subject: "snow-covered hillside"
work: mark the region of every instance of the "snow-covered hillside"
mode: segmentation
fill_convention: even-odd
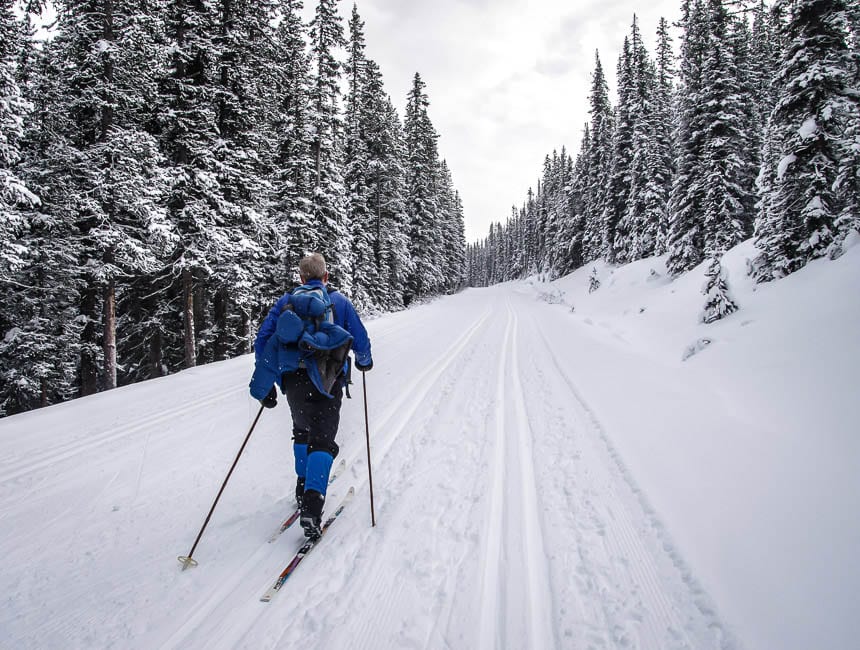
[[[300,531],[291,529],[271,545],[265,541],[290,509],[293,483],[289,417],[285,403],[264,413],[196,553],[200,567],[181,573],[176,556],[187,552],[259,406],[246,391],[253,361],[245,357],[0,421],[0,648],[647,648],[846,649],[855,647],[860,631],[856,613],[860,583],[860,442],[856,406],[860,392],[860,245],[835,261],[818,261],[783,281],[754,287],[743,273],[751,245],[744,243],[723,260],[740,311],[715,325],[699,325],[704,266],[671,283],[659,258],[616,269],[596,266],[602,287],[589,294],[590,266],[552,284],[516,283],[467,292],[370,322],[376,368],[367,375],[378,526],[371,529],[360,383],[344,407],[339,440],[348,471],[331,486],[331,502],[355,485],[356,498],[271,604],[258,601],[300,543]]]

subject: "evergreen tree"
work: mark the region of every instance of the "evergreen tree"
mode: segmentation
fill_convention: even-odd
[[[559,254],[561,261],[558,272],[563,275],[571,272],[583,264],[583,244],[585,225],[586,203],[588,192],[587,184],[589,175],[588,162],[588,153],[591,146],[589,124],[584,125],[583,135],[576,160],[569,172],[569,185],[566,192],[567,206],[567,217],[560,230],[559,234],[560,250]]]
[[[444,284],[443,271],[438,262],[444,257],[437,231],[438,204],[436,190],[438,157],[437,142],[438,136],[428,116],[429,100],[424,90],[426,86],[417,72],[413,80],[413,85],[408,97],[405,124],[405,135],[407,152],[406,165],[406,210],[409,220],[410,251],[414,269],[407,286],[406,301],[436,293]]]
[[[617,69],[618,91],[618,103],[615,109],[615,127],[613,132],[611,165],[607,185],[607,198],[604,208],[602,228],[603,247],[606,260],[611,263],[623,263],[629,260],[630,223],[624,220],[631,192],[632,170],[634,147],[636,82],[634,71],[634,56],[629,38],[625,37]],[[638,33],[638,28],[634,23],[634,31]]]
[[[592,77],[591,91],[589,100],[591,123],[589,148],[587,154],[588,181],[586,185],[587,190],[583,199],[584,205],[585,229],[583,237],[583,258],[586,262],[594,260],[604,254],[602,231],[603,216],[606,199],[606,188],[612,156],[612,148],[613,120],[608,88],[598,53],[595,53],[595,67]]]
[[[24,134],[24,122],[30,107],[23,97],[15,75],[17,54],[20,47],[19,30],[12,9],[14,3],[9,0],[1,0],[0,5],[0,272],[5,280],[9,278],[8,274],[22,263],[21,257],[25,252],[16,241],[20,236],[26,223],[21,209],[39,205],[39,199],[20,177],[18,168],[22,157],[20,142]]]
[[[311,200],[316,173],[310,124],[309,98],[310,94],[309,61],[306,51],[306,29],[301,17],[303,6],[301,0],[282,0],[280,8],[281,19],[275,32],[272,62],[268,73],[275,100],[269,120],[273,142],[271,182],[272,192],[271,216],[276,233],[280,256],[278,271],[270,278],[269,301],[283,291],[283,287],[296,282],[300,279],[291,275],[305,252],[312,248],[306,238],[315,229]]]
[[[707,279],[702,291],[706,298],[706,303],[700,318],[703,323],[709,324],[721,319],[737,311],[738,307],[730,295],[726,275],[721,265],[719,257],[715,256],[711,261],[706,275]]]
[[[206,341],[198,341],[198,358],[202,355],[205,361],[225,359],[250,350],[251,314],[259,307],[256,285],[269,261],[265,246],[272,237],[271,229],[265,214],[270,190],[264,169],[265,144],[263,140],[264,130],[258,128],[268,112],[264,97],[268,90],[261,82],[272,56],[271,22],[274,15],[274,4],[268,0],[219,0],[214,45],[216,49],[214,95],[215,118],[218,137],[214,151],[219,198],[214,249],[209,256],[211,272],[205,296],[211,303]]]
[[[673,109],[674,93],[674,72],[673,57],[668,22],[661,17],[657,34],[656,75],[654,79],[653,100],[653,110],[650,120],[650,128],[651,138],[649,147],[644,201],[645,207],[644,221],[649,227],[648,239],[653,240],[653,246],[638,246],[637,251],[639,256],[644,257],[654,253],[661,254],[665,252],[669,226],[668,207],[675,167],[675,153],[673,137],[674,119]]]
[[[372,190],[370,199],[375,245],[374,254],[381,278],[376,303],[386,309],[399,309],[403,307],[407,284],[414,271],[414,264],[410,254],[409,219],[406,210],[406,143],[400,119],[390,99],[386,97],[383,102],[382,111],[373,111],[374,120],[368,132],[371,155],[368,182]],[[370,84],[370,96],[378,100],[382,93],[381,76],[376,73],[375,63],[369,66]]]
[[[854,73],[847,40],[846,3],[840,0],[802,0],[785,6],[787,17],[784,26],[785,47],[776,81],[779,90],[778,101],[771,117],[771,135],[778,162],[769,203],[769,211],[760,215],[756,225],[757,243],[762,252],[756,263],[756,277],[761,281],[779,278],[800,268],[813,259],[825,255],[839,240],[837,218],[845,202],[834,190],[839,170],[840,147],[844,144],[847,117],[853,110],[846,98],[853,95],[852,85]]]
[[[59,210],[74,227],[79,241],[80,316],[84,326],[81,335],[80,358],[80,392],[84,395],[116,386],[117,360],[116,308],[118,287],[123,278],[154,269],[158,263],[148,248],[149,233],[165,220],[159,205],[162,180],[160,156],[156,142],[143,128],[142,117],[154,94],[153,59],[151,25],[140,17],[147,15],[138,1],[94,0],[87,2],[68,2],[59,4],[58,53],[65,69],[61,87],[68,118],[63,125],[66,138],[64,154],[56,162],[66,177],[68,193]]]
[[[348,294],[352,286],[352,273],[349,261],[349,254],[351,247],[350,228],[347,222],[347,199],[343,175],[343,122],[339,108],[340,88],[342,76],[341,66],[336,57],[336,51],[347,46],[336,0],[319,0],[310,28],[312,79],[310,97],[313,137],[312,148],[315,170],[311,203],[315,228],[306,233],[308,249],[322,253],[329,262],[332,282]]]
[[[214,153],[218,145],[217,118],[214,101],[216,91],[214,73],[218,52],[214,42],[216,17],[213,5],[199,0],[167,0],[165,29],[169,55],[168,68],[160,83],[157,114],[160,149],[166,157],[170,178],[166,204],[171,224],[177,235],[176,244],[163,271],[151,280],[164,306],[159,308],[160,318],[153,323],[148,335],[152,367],[172,370],[197,365],[198,345],[206,345],[205,288],[212,272],[210,264],[211,252],[217,248],[216,234],[221,193],[217,178],[218,162]]]
[[[671,274],[677,275],[694,267],[703,260],[705,235],[700,216],[703,212],[705,201],[704,170],[705,148],[705,122],[703,95],[703,68],[708,45],[707,17],[702,0],[687,0],[684,4],[681,24],[683,32],[679,73],[678,117],[675,135],[676,151],[676,171],[670,196],[667,268]]]
[[[752,97],[743,87],[744,61],[738,61],[736,47],[737,36],[733,39],[730,18],[722,0],[708,0],[706,16],[709,27],[706,52],[702,61],[702,81],[701,96],[704,106],[694,126],[703,132],[704,158],[699,176],[693,182],[700,183],[705,193],[702,220],[704,238],[702,253],[717,257],[747,237],[751,231],[751,216],[754,203],[752,191],[754,177],[746,146],[748,139],[746,127],[750,126],[744,107],[752,102]]]
[[[631,83],[628,93],[629,108],[632,118],[632,157],[630,161],[629,176],[630,187],[625,212],[620,224],[616,247],[621,254],[620,260],[632,261],[651,255],[656,250],[661,227],[664,220],[665,204],[662,200],[660,182],[666,183],[667,170],[661,169],[660,153],[657,139],[660,126],[657,103],[657,72],[644,46],[637,22],[634,17],[631,39]]]

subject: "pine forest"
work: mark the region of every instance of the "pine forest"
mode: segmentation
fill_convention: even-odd
[[[0,371],[0,415],[8,415],[246,353],[262,316],[285,291],[298,283],[297,262],[307,252],[320,251],[329,262],[332,283],[364,313],[398,310],[417,300],[453,291],[463,286],[466,248],[462,205],[430,119],[428,90],[416,72],[402,120],[384,87],[380,66],[367,56],[363,22],[356,6],[345,22],[335,0],[318,0],[312,20],[306,22],[302,0],[61,0],[50,4],[58,15],[48,38],[35,35],[47,2],[0,0]]]
[[[617,98],[613,105],[599,52],[595,58],[588,101],[590,120],[584,125],[577,155],[564,148],[546,156],[540,179],[504,221],[492,224],[486,239],[468,247],[469,284],[478,287],[537,274],[552,280],[601,258],[612,264],[623,264],[656,255],[666,255],[668,271],[675,277],[707,262],[708,321],[734,311],[719,264],[724,252],[752,236],[760,255],[749,263],[749,273],[760,283],[782,278],[820,257],[838,258],[849,232],[860,229],[860,6],[845,0],[778,0],[771,5],[711,0],[683,0],[677,29],[681,35],[676,57],[670,24],[663,18],[657,27],[654,53],[647,52],[638,20],[634,17],[617,63]]]

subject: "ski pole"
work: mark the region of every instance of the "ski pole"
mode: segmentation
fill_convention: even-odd
[[[375,519],[374,502],[372,476],[370,446],[369,425],[366,382],[366,373],[362,371],[363,387],[364,406],[366,429],[367,453],[369,480],[372,526],[375,527]]]
[[[265,407],[261,405],[260,409],[255,418],[241,447],[219,491],[190,551],[187,556],[178,556],[178,560],[182,565],[182,570],[195,567],[199,564],[192,558],[193,554],[210,520],[215,508],[238,461]]]

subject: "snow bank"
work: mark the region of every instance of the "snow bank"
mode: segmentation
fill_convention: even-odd
[[[860,546],[860,422],[856,409],[860,388],[860,249],[854,245],[837,261],[820,260],[781,281],[756,286],[746,274],[747,261],[756,255],[750,240],[728,252],[722,262],[739,311],[709,326],[697,322],[705,299],[700,292],[707,264],[673,281],[667,275],[663,258],[646,259],[616,269],[598,262],[552,283],[549,291],[563,292],[569,345],[563,348],[568,366],[580,369],[581,391],[603,420],[613,443],[679,545],[729,619],[736,623],[750,648],[853,648],[860,631],[856,618],[857,590],[860,585],[860,564],[855,557]],[[594,267],[602,286],[592,293],[588,291]]]

